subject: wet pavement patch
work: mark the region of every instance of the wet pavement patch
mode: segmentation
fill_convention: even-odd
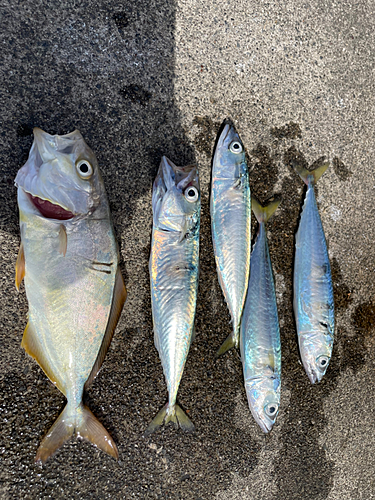
[[[126,99],[128,99],[133,102],[146,106],[152,95],[152,94],[141,87],[137,85],[129,85],[124,87],[120,90],[120,94]]]
[[[333,168],[340,181],[344,181],[348,180],[352,173],[348,167],[344,164],[342,160],[341,160],[337,157],[335,157],[332,162]]]
[[[285,138],[290,139],[294,139],[301,138],[302,136],[302,132],[300,127],[298,123],[291,122],[281,127],[273,127],[271,130],[271,135],[276,138],[279,139],[283,139]]]

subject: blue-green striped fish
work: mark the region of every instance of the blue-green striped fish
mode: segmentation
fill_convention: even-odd
[[[251,266],[249,283],[241,326],[241,354],[243,366],[244,380],[249,406],[253,416],[264,433],[271,431],[277,417],[280,401],[281,367],[281,348],[278,316],[274,283],[265,226],[267,221],[277,208],[280,201],[271,202],[267,207],[263,207],[252,197],[252,207],[259,224],[258,235],[251,254]]]
[[[219,355],[225,352],[234,346],[239,347],[239,330],[248,282],[250,266],[251,232],[251,203],[248,171],[244,147],[233,125],[229,123],[225,123],[217,143],[212,168],[211,199],[210,204],[212,237],[217,270],[220,284],[231,315],[233,331],[225,341],[217,353]]]
[[[319,382],[325,374],[331,358],[334,338],[334,304],[331,272],[325,237],[315,198],[314,185],[327,168],[328,162],[313,171],[309,171],[299,165],[293,164],[296,170],[307,186],[307,190],[296,239],[294,274],[294,306],[300,353],[303,364],[311,383]]]
[[[198,284],[199,260],[200,196],[198,174],[196,166],[178,167],[164,156],[154,183],[152,200],[153,217],[152,245],[149,265],[151,288],[151,294],[155,344],[161,360],[169,394],[168,402],[154,419],[146,430],[146,434],[152,433],[164,423],[172,422],[186,431],[194,430],[193,424],[176,402],[178,389],[193,336]]]

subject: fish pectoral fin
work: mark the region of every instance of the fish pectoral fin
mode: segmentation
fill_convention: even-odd
[[[65,257],[67,249],[67,235],[65,226],[62,224],[61,223],[58,237],[59,239],[59,253],[63,255]]]
[[[65,389],[63,381],[60,376],[56,371],[51,365],[45,354],[44,350],[39,341],[37,335],[31,322],[29,321],[25,329],[22,340],[21,345],[25,350],[27,354],[36,360],[39,365],[46,375],[55,386],[65,395]]]
[[[195,426],[194,425],[179,405],[175,404],[174,407],[170,407],[168,402],[159,412],[149,425],[145,431],[144,436],[146,437],[153,433],[158,429],[164,424],[171,422],[178,428],[178,425],[184,432],[191,432],[195,430]]]
[[[15,282],[17,290],[19,291],[20,285],[25,275],[25,264],[24,247],[22,242],[21,242],[17,258],[15,269]]]
[[[83,405],[83,411],[78,422],[76,422],[75,430],[78,437],[85,439],[109,455],[118,460],[119,456],[117,447],[110,434],[89,409],[89,408]]]
[[[216,356],[219,356],[223,354],[234,347],[238,348],[238,337],[233,331],[227,338],[216,353]]]
[[[44,464],[48,458],[72,436],[74,432],[74,425],[69,417],[68,410],[68,406],[66,406],[42,441],[37,451],[35,461]]]
[[[127,294],[122,275],[118,267],[116,274],[115,283],[112,300],[112,303],[107,325],[106,331],[103,338],[101,346],[99,350],[98,355],[91,372],[85,384],[85,389],[88,388],[98,373],[104,360],[113,336],[116,327],[121,314],[122,309],[125,302]]]

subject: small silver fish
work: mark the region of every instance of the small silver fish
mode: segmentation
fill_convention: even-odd
[[[154,183],[152,200],[153,217],[152,245],[149,265],[154,333],[154,341],[160,357],[168,389],[169,397],[168,402],[157,415],[145,431],[146,435],[152,433],[164,423],[172,422],[186,431],[194,430],[194,426],[184,412],[176,403],[177,394],[193,335],[198,284],[199,260],[200,196],[198,174],[196,166],[178,167],[165,157],[163,157]]]
[[[264,208],[252,197],[252,207],[259,224],[258,235],[251,254],[251,264],[249,284],[241,325],[241,350],[245,387],[251,413],[263,432],[267,433],[272,429],[277,416],[280,403],[281,375],[281,347],[278,314],[273,276],[266,233],[265,224],[278,207],[281,200],[272,202]]]
[[[77,130],[67,135],[50,135],[35,127],[34,140],[27,163],[19,170],[15,182],[18,188],[18,201],[20,218],[21,244],[16,266],[16,285],[18,290],[23,277],[29,306],[28,322],[23,336],[22,345],[28,354],[35,359],[50,380],[67,397],[67,405],[39,446],[35,460],[43,462],[74,434],[89,441],[112,456],[118,458],[117,448],[109,433],[82,402],[83,391],[93,380],[100,369],[122,310],[126,297],[126,291],[118,265],[119,257],[104,186],[95,157]]]
[[[334,305],[333,290],[330,265],[324,233],[315,198],[314,185],[328,167],[328,162],[314,170],[310,171],[295,163],[294,168],[307,185],[307,190],[296,238],[294,274],[294,308],[300,352],[303,364],[311,383],[320,382],[325,373],[331,358],[334,338]]]
[[[247,165],[244,147],[233,125],[226,122],[217,143],[212,169],[211,199],[210,204],[212,237],[217,270],[220,284],[231,315],[233,330],[218,351],[218,355],[222,354],[233,347],[239,347],[239,335],[240,323],[247,290],[250,267],[251,229],[251,199]]]

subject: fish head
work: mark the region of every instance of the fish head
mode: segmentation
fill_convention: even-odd
[[[243,144],[233,124],[226,121],[221,132],[217,142],[213,163],[213,177],[224,179],[236,179],[243,175],[245,170],[247,170],[246,162],[245,149]]]
[[[180,233],[180,240],[189,232],[196,227],[199,220],[200,208],[200,196],[198,172],[196,165],[191,165],[184,167],[178,167],[174,163],[164,156],[162,159],[153,187],[153,194],[152,199],[154,226],[162,230],[167,231]]]
[[[280,378],[274,375],[272,376],[266,376],[254,377],[245,381],[245,387],[249,406],[252,414],[255,420],[263,432],[267,433],[271,431],[276,419],[279,410],[280,400]]]
[[[301,357],[305,371],[308,376],[311,383],[320,382],[325,374],[331,358],[333,343],[333,336],[328,335],[318,330],[316,331],[299,335],[299,342]]]
[[[38,128],[34,128],[34,141],[27,162],[18,172],[15,181],[16,186],[27,194],[30,202],[37,211],[44,217],[52,219],[65,220],[84,215],[94,211],[105,193],[96,158],[94,154],[85,142],[80,132],[76,130],[66,135],[51,135]]]

